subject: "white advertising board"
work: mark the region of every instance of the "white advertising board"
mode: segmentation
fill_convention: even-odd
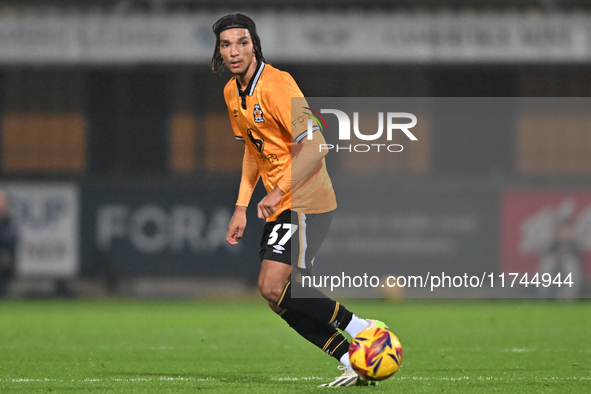
[[[16,270],[18,276],[40,276],[61,278],[74,276],[78,272],[79,266],[79,210],[80,205],[78,188],[72,183],[7,183],[0,186],[8,194],[10,202],[10,211],[18,226],[19,238],[16,255]]]

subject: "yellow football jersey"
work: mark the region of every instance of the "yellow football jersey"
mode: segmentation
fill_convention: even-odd
[[[235,138],[244,142],[255,160],[265,188],[270,193],[282,177],[291,170],[291,157],[296,157],[300,149],[299,143],[306,137],[308,132],[307,115],[303,115],[305,103],[302,93],[290,74],[279,70],[264,62],[260,62],[248,85],[243,90],[234,76],[225,87],[224,94]],[[274,221],[282,211],[290,209],[303,213],[324,213],[336,209],[336,199],[330,178],[326,170],[325,160],[323,158],[315,169],[296,185],[286,192],[277,206],[277,211],[266,220]],[[303,99],[302,113],[292,114],[292,97],[299,97]]]

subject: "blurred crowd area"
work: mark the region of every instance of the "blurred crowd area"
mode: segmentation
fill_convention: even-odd
[[[0,0],[0,182],[12,197],[14,215],[24,231],[17,253],[16,277],[101,277],[111,289],[132,275],[220,275],[256,278],[256,254],[229,249],[220,242],[233,208],[244,146],[234,141],[222,92],[230,74],[213,75],[209,64],[215,39],[210,27],[219,16],[241,10],[257,20],[265,56],[272,65],[291,74],[307,97],[591,97],[591,2],[584,0],[339,0],[255,0],[251,1],[177,0]],[[497,128],[420,126],[419,142],[405,146],[404,154],[389,156],[387,160],[349,160],[349,168],[387,175],[401,190],[412,184],[410,195],[385,194],[375,198],[382,203],[399,198],[405,210],[390,212],[393,223],[400,219],[400,245],[405,244],[414,219],[436,223],[442,215],[469,221],[474,227],[454,237],[436,225],[422,230],[445,238],[449,261],[464,267],[478,259],[478,270],[500,270],[502,265],[520,272],[536,269],[560,226],[559,207],[573,206],[567,220],[577,224],[578,270],[591,278],[591,234],[588,185],[591,178],[591,116],[588,111],[565,111],[550,117],[541,109],[516,114],[512,122]],[[421,233],[411,259],[436,265],[442,256],[426,256]],[[544,187],[543,191],[523,196],[511,189]],[[520,248],[520,238],[537,240],[534,248]],[[528,214],[512,222],[511,207]],[[538,217],[543,225],[534,228],[527,223]],[[257,229],[248,242],[256,246]],[[61,281],[58,290],[68,293]]]
[[[229,76],[211,74],[207,65],[191,66],[145,66],[122,67],[14,67],[0,68],[0,80],[3,86],[0,157],[2,174],[11,177],[25,175],[96,176],[192,174],[213,171],[240,171],[242,147],[231,142],[232,136],[222,91]],[[549,66],[484,66],[310,65],[274,64],[289,71],[307,95],[314,97],[588,97],[591,92],[591,68],[585,65]],[[494,138],[486,138],[475,129],[453,128],[443,133],[426,133],[417,144],[409,148],[415,164],[393,163],[383,171],[404,176],[463,176],[509,180],[543,176],[550,182],[566,175],[576,185],[578,176],[583,183],[591,173],[591,142],[589,138],[589,119],[578,115],[566,120],[539,124],[534,132],[527,117],[517,121],[515,127],[496,130]]]
[[[37,11],[42,12],[62,12],[67,11],[94,12],[98,11],[107,12],[187,12],[200,11],[204,9],[216,9],[232,7],[267,8],[285,9],[292,7],[307,7],[319,10],[350,8],[361,9],[376,8],[384,10],[403,10],[407,9],[414,10],[445,11],[450,10],[469,10],[477,12],[495,9],[505,9],[532,12],[539,12],[561,10],[575,10],[588,9],[590,5],[586,0],[429,0],[367,0],[363,2],[352,0],[293,0],[288,5],[282,0],[252,0],[247,3],[239,0],[226,0],[222,2],[214,0],[2,0],[1,5],[6,11],[23,12]]]
[[[560,18],[547,23],[557,27],[534,38],[549,39],[549,53],[560,49],[562,36],[580,41],[576,32],[564,31],[562,19],[587,17],[590,2],[573,0],[469,1],[368,1],[361,5],[351,1],[296,1],[288,6],[273,0],[216,2],[206,0],[80,1],[2,0],[0,4],[0,15],[5,23],[0,38],[18,43],[38,39],[28,30],[12,30],[6,26],[34,15],[40,21],[53,18],[77,19],[89,14],[116,18],[114,23],[121,25],[128,19],[173,15],[199,19],[203,48],[195,59],[162,61],[156,47],[153,57],[109,60],[109,53],[96,55],[98,60],[85,60],[83,55],[61,58],[57,55],[40,55],[37,47],[0,57],[1,113],[0,171],[7,177],[46,175],[59,177],[190,174],[206,171],[239,171],[241,147],[227,142],[229,123],[221,91],[230,76],[212,74],[208,62],[215,38],[208,31],[216,16],[232,10],[243,10],[255,17],[260,14],[265,16],[260,23],[263,46],[278,47],[274,37],[265,37],[265,24],[276,15],[296,18],[303,15],[314,15],[321,19],[345,13],[347,23],[380,14],[401,18],[407,15],[419,15],[423,24],[428,24],[428,18],[448,18],[452,15],[478,19],[478,15],[495,15],[497,20],[546,16]],[[501,47],[498,54],[488,52],[483,60],[470,53],[471,47],[456,61],[452,51],[429,58],[403,58],[398,61],[370,55],[360,55],[346,47],[340,54],[298,61],[272,50],[266,56],[273,65],[291,73],[308,97],[588,97],[591,92],[589,59],[579,56],[543,55],[543,46],[533,55],[526,53],[520,58],[520,47],[509,47],[514,52],[507,61]],[[582,125],[565,135],[562,130],[546,125],[533,134],[522,121],[514,129],[498,130],[497,138],[482,145],[473,130],[451,130],[444,136],[438,133],[426,135],[413,157],[417,164],[393,163],[387,171],[404,176],[469,176],[510,179],[532,176],[588,176],[591,172],[591,150],[584,119],[572,119],[570,123]],[[450,29],[426,33],[421,39],[437,50],[437,40],[452,41],[454,37],[439,37]],[[352,34],[364,29],[363,24],[352,22]],[[369,45],[376,54],[390,50]],[[329,40],[335,37],[318,36],[310,40]],[[110,37],[105,37],[100,44],[108,46]],[[300,45],[298,51],[306,54],[307,48]],[[485,152],[474,157],[474,148]],[[473,31],[474,39],[484,32]],[[127,37],[115,37],[121,43]]]
[[[254,0],[247,2],[236,0],[219,1],[215,0],[2,0],[1,5],[6,11],[23,12],[37,11],[42,12],[54,12],[58,13],[66,11],[95,12],[193,12],[205,9],[217,9],[233,7],[246,8],[267,8],[284,9],[296,7],[305,7],[318,10],[352,8],[366,11],[369,7],[384,10],[425,10],[432,11],[467,10],[475,12],[504,9],[513,11],[536,12],[563,10],[582,10],[591,7],[586,0],[437,0],[368,0],[361,2],[354,0],[293,0],[287,4],[281,0]]]

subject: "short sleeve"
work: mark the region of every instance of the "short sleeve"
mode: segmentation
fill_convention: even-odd
[[[228,105],[228,109],[230,121],[233,131],[236,140],[244,142],[245,140],[241,133],[239,128],[236,122],[234,114],[232,113],[232,109]]]
[[[276,83],[277,88],[273,90],[273,94],[270,103],[277,122],[281,125],[283,129],[290,133],[293,140],[299,143],[307,136],[309,132],[308,128],[309,118],[311,121],[311,128],[312,132],[320,129],[319,128],[314,117],[309,114],[311,113],[306,100],[301,91],[291,76],[287,73],[283,73],[284,75],[282,82]]]
[[[224,89],[224,96],[228,110],[228,114],[235,138],[238,141],[245,141],[244,137],[243,137],[237,124],[235,119],[237,115],[233,112],[238,110],[232,107],[232,95],[237,93],[231,87],[236,86],[233,78],[228,83]]]

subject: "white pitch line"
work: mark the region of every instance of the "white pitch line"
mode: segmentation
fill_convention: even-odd
[[[52,379],[31,379],[27,378],[15,379],[0,379],[0,382],[17,383],[26,383],[33,382],[31,383],[48,382],[68,383],[77,382],[97,383],[112,382],[140,382],[163,381],[183,381],[196,382],[219,381],[223,381],[228,380],[223,378],[214,378],[210,377],[206,378],[194,378],[176,377],[160,376],[162,377],[142,378],[104,378],[102,379],[92,378],[64,380]]]
[[[94,383],[117,382],[129,383],[138,382],[169,381],[203,382],[222,381],[227,381],[227,378],[215,378],[211,377],[205,378],[194,378],[162,376],[161,377],[141,378],[106,378],[100,379],[96,378],[74,379],[69,380],[47,379],[33,379],[29,378],[11,379],[0,379],[0,382],[7,383],[45,383],[49,382],[64,383]],[[448,381],[455,382],[472,380],[479,381],[519,381],[540,380],[549,381],[547,380],[560,381],[590,381],[591,377],[551,377],[553,376],[528,378],[526,377],[488,377],[484,376],[474,377],[465,376],[455,377],[432,377],[410,376],[396,376],[391,379],[396,380],[438,381]],[[329,379],[315,376],[307,377],[291,377],[269,378],[272,381],[307,381],[324,380]]]
[[[18,383],[37,382],[55,382],[58,380],[52,379],[33,379],[23,378],[21,379],[4,379],[0,380],[0,381],[7,382]]]
[[[591,380],[591,377],[550,377],[552,376],[544,377],[535,377],[531,378],[521,377],[510,378],[500,377],[485,377],[481,376],[477,377],[470,377],[466,376],[462,377],[439,377],[435,378],[431,377],[423,377],[413,376],[411,377],[401,376],[399,377],[394,377],[391,379],[398,380],[416,380],[425,381],[429,380],[436,381],[457,381],[468,380],[491,381],[510,381],[539,380],[553,380],[560,381],[575,380],[584,381]]]

